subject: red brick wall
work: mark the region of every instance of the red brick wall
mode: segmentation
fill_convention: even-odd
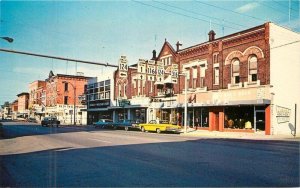
[[[264,57],[258,56],[258,79],[261,83],[261,85],[269,84],[270,70],[268,42],[268,23],[266,24],[246,31],[231,35],[230,37],[225,37],[217,40],[213,42],[201,44],[184,50],[179,52],[178,56],[179,56],[181,71],[183,64],[187,63],[194,60],[207,60],[207,67],[206,74],[204,82],[208,90],[223,89],[227,88],[229,83],[231,83],[231,65],[229,64],[225,65],[225,61],[227,56],[234,51],[239,51],[243,54],[247,48],[254,46],[259,48],[262,50]],[[248,59],[250,52],[248,49],[248,53],[237,56],[240,61],[240,82],[248,82]],[[218,53],[219,73],[219,86],[213,84],[214,75],[213,60],[213,54],[217,52]],[[184,89],[184,81],[180,81],[180,90]],[[189,86],[192,87],[192,80],[190,80]]]

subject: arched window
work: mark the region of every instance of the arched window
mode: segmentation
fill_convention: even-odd
[[[240,81],[240,63],[239,59],[235,58],[234,58],[231,63],[232,67],[232,83],[234,84],[238,84]]]
[[[254,55],[250,55],[248,60],[249,64],[249,76],[248,78],[249,82],[256,82],[257,80],[257,57]]]

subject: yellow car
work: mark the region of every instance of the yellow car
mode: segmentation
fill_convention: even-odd
[[[181,128],[181,127],[177,125],[169,124],[168,122],[162,121],[157,122],[156,120],[152,120],[148,122],[150,123],[139,124],[139,126],[142,132],[149,131],[156,131],[157,133],[161,133],[163,131],[180,132]]]

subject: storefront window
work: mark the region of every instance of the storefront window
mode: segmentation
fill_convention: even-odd
[[[224,124],[224,128],[233,129],[251,129],[253,128],[254,114],[254,107],[252,106],[247,106],[241,107],[243,106],[239,107],[226,107],[225,109]]]

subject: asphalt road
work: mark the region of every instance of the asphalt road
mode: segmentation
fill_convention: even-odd
[[[120,187],[146,187],[150,186],[173,187],[212,187],[221,186],[248,187],[253,186],[262,187],[299,187],[299,142],[291,141],[270,141],[227,139],[218,139],[187,137],[176,134],[143,133],[138,131],[131,131],[127,132],[123,130],[96,129],[91,127],[62,127],[56,128],[42,127],[38,125],[19,125],[13,123],[3,125],[4,138],[0,139],[0,155],[1,179],[0,186],[35,187]]]

